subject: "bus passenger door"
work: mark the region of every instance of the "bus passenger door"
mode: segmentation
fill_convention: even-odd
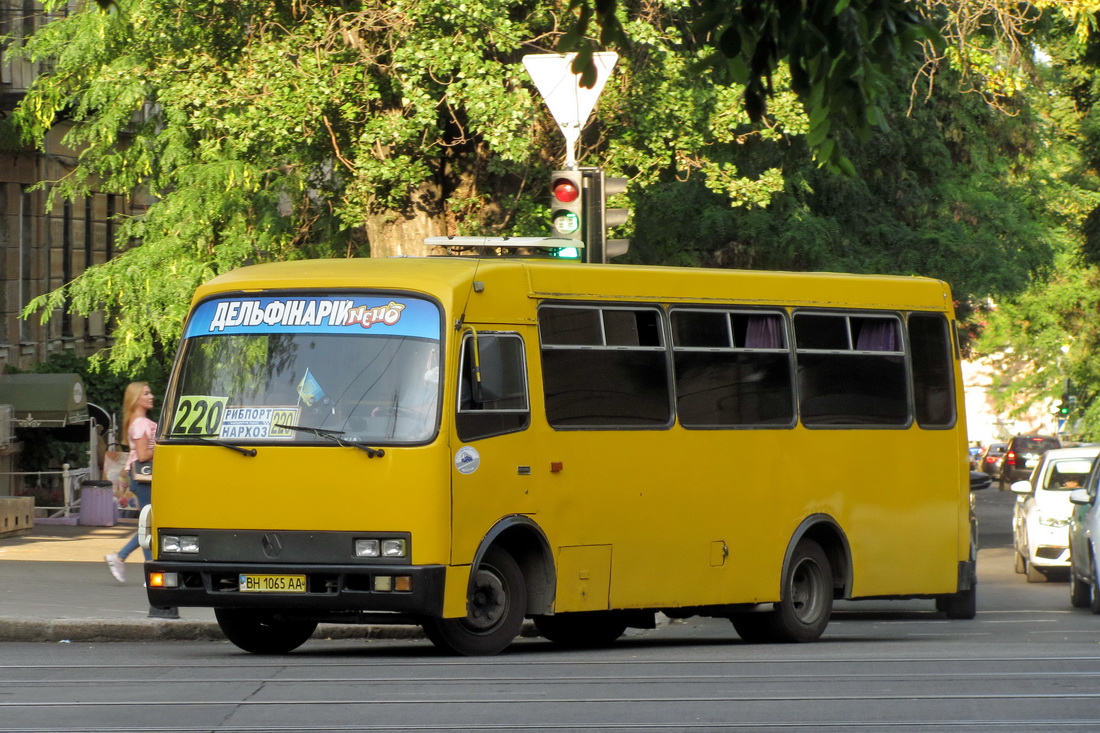
[[[533,514],[536,510],[536,443],[530,431],[530,407],[524,338],[517,332],[477,331],[469,329],[464,333],[460,349],[458,391],[455,422],[457,440],[453,445],[452,502],[452,563],[459,564],[470,562],[486,532],[502,517],[514,514]]]

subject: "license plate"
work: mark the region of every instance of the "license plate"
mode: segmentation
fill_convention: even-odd
[[[301,593],[306,593],[306,576],[302,575],[243,574],[239,574],[239,591],[246,592]]]

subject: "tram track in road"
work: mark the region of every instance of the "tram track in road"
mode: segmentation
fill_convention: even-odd
[[[665,675],[619,675],[612,679],[607,677],[572,675],[567,677],[517,677],[499,678],[480,676],[475,678],[378,676],[372,677],[281,677],[277,679],[238,676],[230,677],[205,677],[200,680],[176,679],[173,684],[237,684],[251,682],[262,683],[268,686],[352,684],[387,685],[424,684],[441,685],[467,685],[473,682],[490,682],[500,685],[537,685],[542,686],[572,684],[593,685],[667,683],[669,678]],[[880,673],[864,673],[793,674],[677,675],[676,680],[681,683],[752,682],[756,683],[800,681],[811,683],[826,681],[848,682],[881,681],[885,677]],[[900,674],[892,671],[887,678],[894,682],[940,681],[950,679],[962,683],[974,680],[997,680],[1002,681],[1032,679],[1039,674],[1050,675],[1045,671],[1020,671],[1018,672],[945,673],[937,672]],[[79,685],[85,688],[131,685],[131,680],[106,680],[90,678],[66,678],[64,685]],[[42,680],[5,680],[4,685],[10,690],[22,685],[42,685]],[[1100,671],[1066,673],[1066,678],[1087,679],[1100,677]],[[14,703],[6,703],[0,696],[0,709]]]
[[[540,731],[570,731],[588,733],[599,731],[778,731],[810,732],[824,730],[888,730],[892,733],[916,733],[945,730],[968,731],[1011,731],[1032,730],[1047,733],[1066,733],[1097,730],[1100,719],[1069,721],[1059,719],[981,720],[936,721],[898,720],[885,725],[880,721],[863,722],[846,720],[793,723],[777,721],[746,722],[742,721],[709,721],[705,723],[587,723],[583,725],[567,724],[508,724],[479,723],[474,727],[469,723],[452,725],[440,724],[325,726],[324,733],[412,733],[482,731],[536,733]],[[317,733],[318,728],[306,726],[263,725],[171,726],[147,726],[40,727],[11,729],[0,727],[0,733],[215,733]]]
[[[1100,691],[1096,691],[1100,657],[1017,656],[904,660],[853,655],[818,659],[690,660],[613,660],[605,659],[377,661],[400,674],[362,673],[363,663],[286,658],[277,663],[222,659],[212,665],[180,663],[167,678],[165,665],[123,663],[110,665],[0,665],[0,733],[137,733],[340,731],[369,733],[431,731],[588,731],[883,730],[882,719],[866,720],[864,711],[895,709],[907,713],[890,719],[890,732],[948,730],[1023,730],[1068,731],[1100,729]],[[326,720],[363,719],[370,723],[310,727],[289,721]],[[218,674],[220,665],[243,662],[232,674]],[[1073,712],[1059,719],[1051,712],[1069,706]],[[948,714],[956,709],[974,713],[964,719]],[[155,725],[129,723],[135,718],[160,723]],[[828,668],[859,666],[862,672]],[[474,725],[489,710],[492,719]],[[40,724],[63,719],[71,724]],[[395,722],[415,710],[405,723]],[[324,690],[316,699],[309,691]]]

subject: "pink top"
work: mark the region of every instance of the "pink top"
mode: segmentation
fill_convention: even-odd
[[[147,445],[150,450],[155,449],[155,434],[157,427],[157,423],[146,417],[137,417],[130,423],[128,438],[131,448],[126,465],[126,470],[129,470],[134,462],[138,460],[136,450],[136,441],[143,437],[147,437]]]

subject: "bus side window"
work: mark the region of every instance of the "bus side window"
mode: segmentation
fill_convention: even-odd
[[[803,424],[809,426],[849,426],[870,425],[904,427],[910,425],[906,362],[903,346],[899,337],[901,320],[894,314],[868,314],[801,311],[794,315],[798,370],[800,414]]]
[[[517,334],[479,332],[476,339],[468,333],[462,343],[459,370],[458,398],[456,425],[459,438],[465,442],[523,430],[529,426],[530,420],[523,339]],[[475,372],[475,364],[479,364],[481,373],[480,381]]]
[[[668,429],[673,423],[669,366],[660,309],[646,305],[567,305],[551,304],[539,308],[542,372],[547,420],[554,429],[612,429],[633,428]]]
[[[795,421],[794,397],[790,354],[786,341],[786,327],[783,314],[764,311],[739,311],[678,307],[670,311],[672,331],[677,409],[680,422],[686,428],[727,428],[766,425],[792,427]]]
[[[952,364],[952,354],[947,320],[942,315],[913,313],[908,318],[909,333],[912,356],[915,406],[918,424],[922,427],[951,427],[955,422],[954,382]]]

